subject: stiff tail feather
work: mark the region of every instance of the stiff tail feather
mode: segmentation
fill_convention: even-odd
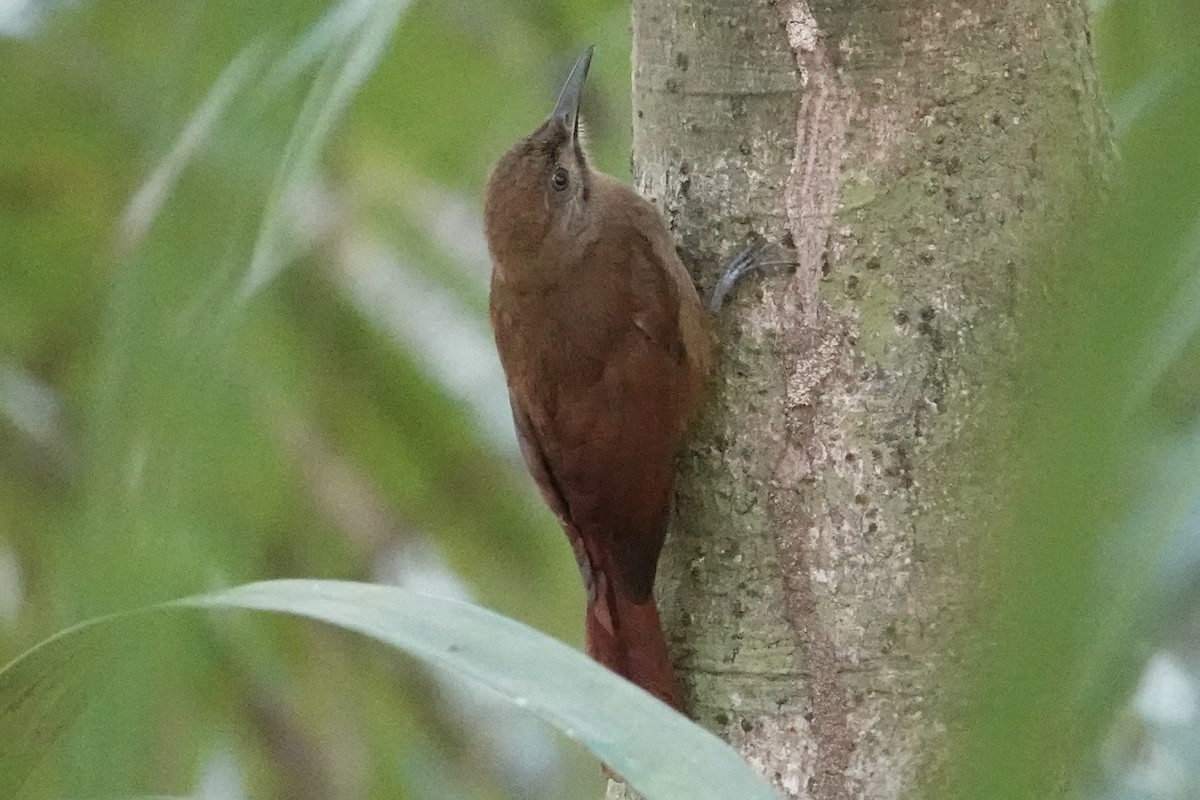
[[[636,602],[622,595],[619,589],[609,586],[608,591],[600,592],[587,607],[585,637],[587,653],[595,660],[678,710],[683,709],[674,671],[670,661],[657,607],[652,594],[641,602]]]

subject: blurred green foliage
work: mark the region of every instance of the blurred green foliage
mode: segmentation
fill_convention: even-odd
[[[610,0],[570,2],[352,0],[273,3],[78,0],[72,3],[0,3],[0,624],[0,663],[74,620],[235,583],[284,575],[376,580],[463,595],[569,641],[579,636],[580,596],[567,545],[539,504],[517,461],[484,317],[487,265],[478,222],[478,192],[492,159],[550,108],[562,76],[583,44],[598,43],[588,102],[593,149],[602,168],[624,174],[628,150],[627,4]],[[996,797],[1046,796],[1081,762],[1087,791],[1103,797],[1189,797],[1200,783],[1198,715],[1162,715],[1200,698],[1200,650],[1195,641],[1200,535],[1200,378],[1200,7],[1191,0],[1112,0],[1097,4],[1096,36],[1122,153],[1110,207],[1087,218],[1047,284],[1047,304],[1028,331],[1031,404],[1024,487],[1012,516],[1010,561],[996,565],[1004,595],[976,733],[964,744],[964,780]],[[234,797],[596,797],[601,787],[595,764],[526,720],[339,632],[245,617],[220,628],[151,625],[118,654],[108,690],[63,695],[88,717],[58,757],[40,766],[31,797],[94,797],[157,793]],[[1132,703],[1126,701],[1150,652],[1155,656]]]
[[[989,567],[996,583],[985,662],[972,678],[978,699],[972,734],[960,740],[959,781],[947,796],[985,792],[996,799],[1058,796],[1072,783],[1084,796],[1112,798],[1185,798],[1200,792],[1200,640],[1194,639],[1200,569],[1200,263],[1200,39],[1200,7],[1190,0],[1113,0],[1096,4],[1095,38],[1119,153],[1102,195],[1078,198],[1079,225],[1068,241],[1046,242],[1044,264],[1021,318],[1023,349],[1016,389],[1020,423],[1016,489],[995,529],[1001,554]]]
[[[597,40],[602,53],[592,87],[598,157],[619,170],[627,148],[628,37],[624,5],[373,1],[254,3],[137,1],[30,5],[25,26],[1,3],[0,75],[0,509],[0,662],[74,620],[256,578],[296,575],[391,581],[473,598],[568,641],[579,638],[581,601],[569,548],[534,494],[517,456],[484,316],[487,268],[475,199],[492,160],[552,107],[559,81],[582,45]],[[124,651],[110,690],[88,699],[88,723],[39,778],[43,797],[192,791],[206,770],[244,778],[247,797],[592,797],[602,784],[595,763],[515,714],[491,709],[473,721],[435,678],[414,675],[362,642],[298,626],[247,620],[226,630],[158,628],[141,651]]]

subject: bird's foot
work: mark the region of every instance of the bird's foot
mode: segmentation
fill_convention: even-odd
[[[772,266],[796,264],[794,258],[790,257],[792,246],[792,239],[790,233],[778,239],[760,241],[746,246],[726,265],[720,278],[710,294],[708,305],[709,310],[714,313],[720,310],[726,297],[744,275],[754,270]],[[766,253],[777,248],[786,257],[771,259],[766,259]]]

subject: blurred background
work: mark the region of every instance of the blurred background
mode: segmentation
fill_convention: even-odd
[[[538,500],[519,460],[485,316],[488,261],[480,223],[480,192],[493,159],[546,115],[573,60],[587,43],[597,44],[586,103],[592,152],[602,168],[623,177],[629,174],[629,10],[624,0],[358,0],[255,3],[229,0],[0,0],[0,664],[74,620],[250,580],[297,576],[379,581],[473,600],[578,645],[583,597],[568,544]],[[85,724],[37,777],[31,796],[83,798],[162,794],[215,798],[595,798],[603,789],[596,761],[525,716],[362,639],[309,624],[246,617],[225,626],[157,626],[124,653],[108,689],[90,698]],[[1135,701],[1114,709],[1104,762],[1121,796],[1194,797],[1200,784],[1194,608],[1186,603],[1162,614],[1168,634],[1130,632],[1120,645],[1149,663]],[[1121,137],[1127,137],[1171,69],[1193,70],[1194,1],[1098,3],[1100,54]],[[1200,148],[1185,141],[1172,152],[1178,176],[1193,175]],[[1197,383],[1178,389],[1186,411]]]
[[[628,175],[629,37],[624,3],[321,1],[255,2],[44,2],[0,0],[0,663],[72,620],[259,578],[303,576],[380,581],[471,599],[574,644],[581,639],[582,599],[572,554],[521,465],[486,317],[488,261],[480,223],[480,192],[493,159],[547,115],[579,50],[595,41],[599,54],[588,86],[593,150],[607,170]],[[129,796],[130,790],[184,794],[202,786],[213,797],[595,797],[603,788],[597,764],[526,716],[433,676],[372,643],[315,626],[246,618],[223,632],[166,629],[143,652],[122,655],[135,686],[94,697],[87,724],[44,778],[46,796]]]

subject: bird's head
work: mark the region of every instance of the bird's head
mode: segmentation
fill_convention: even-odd
[[[487,185],[485,207],[485,229],[494,260],[501,265],[512,257],[529,257],[537,253],[549,239],[565,241],[579,234],[584,224],[584,212],[589,198],[590,168],[580,140],[579,108],[583,88],[594,49],[589,46],[576,62],[563,87],[553,112],[538,128],[512,146],[496,163]]]

